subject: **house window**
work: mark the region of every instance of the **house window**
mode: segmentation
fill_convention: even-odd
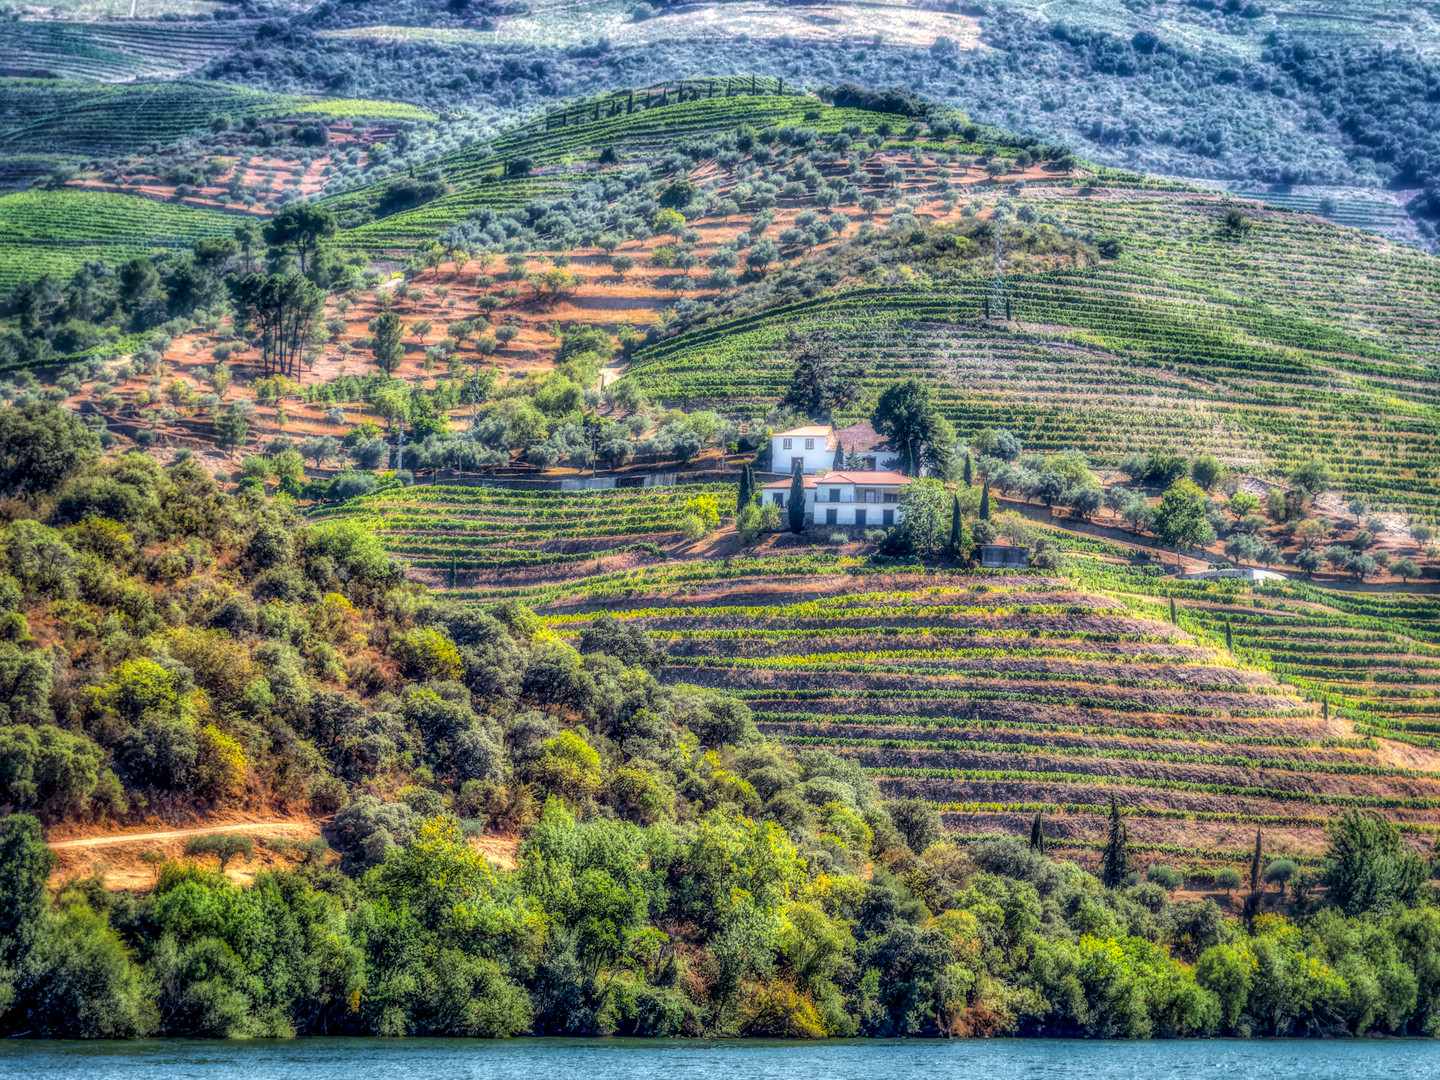
[[[798,465],[801,469],[803,473],[804,470],[804,465],[805,459],[802,457],[791,457],[790,469],[792,473]]]
[[[867,511],[863,509],[857,508],[855,511],[855,524],[858,526],[863,526],[867,524]]]
[[[839,503],[841,500],[841,493],[839,487],[833,487],[828,489],[828,501],[832,503]]]
[[[837,524],[838,516],[838,511],[835,509],[826,509],[826,525],[833,525]]]
[[[883,496],[883,502],[888,503],[898,503],[898,493],[894,492],[885,492]]]
[[[876,489],[864,489],[861,501],[868,503],[876,503],[880,501]]]
[[[882,511],[882,518],[884,526],[890,526],[894,524],[894,519],[895,511],[893,510],[887,509]]]
[[[813,450],[815,441],[813,438],[807,438],[805,441],[805,450]]]
[[[773,504],[777,506],[782,506],[784,502],[784,498],[782,493],[777,492],[772,495]]]
[[[782,448],[786,450],[792,449],[792,440],[788,438],[783,439]]]
[[[873,456],[866,456],[864,459],[866,471],[876,471],[877,467],[877,459]]]

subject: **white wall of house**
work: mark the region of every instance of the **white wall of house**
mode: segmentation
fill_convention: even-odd
[[[834,463],[834,448],[827,449],[827,439],[824,435],[804,436],[777,435],[772,440],[771,470],[781,473],[793,473],[795,459],[802,459],[802,474],[811,475],[823,469],[831,469]]]
[[[787,509],[790,493],[788,485],[783,489],[779,490],[771,489],[762,492],[762,505],[777,505],[783,510]],[[806,521],[811,520],[811,516],[815,503],[815,488],[805,488]]]
[[[900,489],[898,485],[869,486],[855,483],[842,483],[826,484],[823,477],[816,486],[816,494],[812,509],[814,525],[826,524],[871,527],[886,527],[900,523],[903,519],[898,503]]]

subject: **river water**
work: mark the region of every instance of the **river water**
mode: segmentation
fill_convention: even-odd
[[[1084,1042],[1063,1040],[861,1041],[819,1042],[585,1039],[516,1039],[511,1041],[332,1039],[315,1038],[276,1042],[197,1041],[75,1042],[0,1041],[0,1078],[6,1080],[222,1080],[562,1080],[904,1080],[1187,1080],[1200,1077],[1222,1080],[1437,1080],[1440,1076],[1440,1040]]]

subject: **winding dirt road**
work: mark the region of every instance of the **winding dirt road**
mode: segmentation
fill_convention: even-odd
[[[281,828],[307,828],[315,823],[309,820],[283,820],[261,821],[186,829],[139,833],[124,833],[49,842],[49,846],[55,849],[78,848],[136,842],[142,842],[177,839],[197,835],[231,832],[251,832]]]

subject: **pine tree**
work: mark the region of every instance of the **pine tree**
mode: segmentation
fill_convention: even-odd
[[[1045,853],[1045,839],[1043,830],[1042,813],[1037,811],[1032,822],[1029,843],[1030,849],[1042,855]]]
[[[791,531],[796,534],[803,532],[805,521],[805,497],[801,463],[797,462],[794,469],[788,504],[788,518]]]
[[[1114,795],[1112,793],[1110,803],[1110,816],[1107,839],[1102,855],[1101,876],[1103,884],[1109,888],[1117,888],[1126,881],[1131,870],[1131,859],[1128,847],[1128,838],[1126,828]]]
[[[990,494],[989,496],[988,483],[983,487],[982,498],[979,511],[979,517],[983,520],[988,520],[991,515]]]
[[[967,452],[965,459],[963,475],[964,483],[967,488],[973,486],[973,469],[972,456]]]
[[[832,465],[833,471],[842,471],[845,467],[845,452],[842,444],[837,439],[837,446]]]

